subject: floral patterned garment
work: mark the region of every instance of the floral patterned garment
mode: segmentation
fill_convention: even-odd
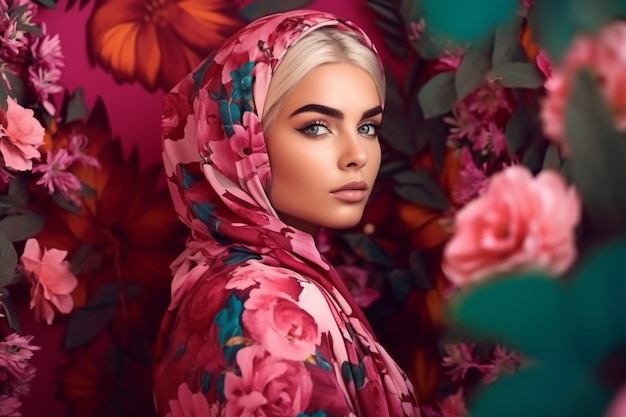
[[[185,252],[173,263],[172,302],[163,321],[155,354],[155,401],[159,416],[271,416],[275,417],[386,416],[419,416],[410,381],[376,340],[364,316],[334,269],[322,258],[312,237],[281,222],[265,194],[271,174],[260,121],[269,81],[287,49],[306,32],[328,25],[353,33],[374,50],[367,36],[356,25],[322,12],[294,11],[265,17],[246,26],[166,95],[163,117],[163,155],[168,182],[177,213],[192,231]]]

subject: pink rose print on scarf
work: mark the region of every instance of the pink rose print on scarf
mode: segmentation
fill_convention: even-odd
[[[483,194],[471,202],[458,212],[455,221],[455,234],[444,250],[443,268],[449,279],[458,286],[466,286],[494,275],[532,269],[545,270],[555,275],[565,272],[576,259],[575,230],[581,215],[581,202],[574,188],[568,186],[558,173],[551,171],[543,171],[535,178],[527,168],[520,166],[513,166],[493,175]]]
[[[178,399],[170,400],[169,403],[171,411],[165,417],[215,417],[219,415],[219,410],[217,404],[210,406],[205,395],[200,392],[192,393],[187,383],[182,383],[178,389]]]
[[[284,268],[272,266],[258,262],[250,262],[234,270],[229,281],[224,288],[229,289],[234,289],[245,290],[251,287],[261,285],[262,291],[267,293],[284,294],[294,300],[297,300],[302,288],[298,281],[299,277],[294,271]]]
[[[6,167],[19,171],[24,171],[32,169],[32,159],[41,157],[40,152],[36,149],[43,144],[45,130],[37,119],[35,119],[33,110],[24,108],[10,97],[7,100],[7,109],[5,113],[0,110],[0,117],[2,124],[0,127],[0,150]]]
[[[55,313],[52,307],[56,307],[61,313],[69,313],[73,307],[73,300],[70,294],[78,283],[77,279],[71,271],[69,262],[64,259],[68,252],[56,249],[41,249],[36,239],[28,239],[21,258],[21,262],[31,284],[31,299],[30,308],[34,310],[35,315],[38,320],[45,319],[48,324],[52,324]]]
[[[270,171],[269,158],[266,149],[265,141],[262,130],[261,123],[257,116],[253,113],[249,112],[245,112],[243,116],[243,126],[239,125],[234,125],[234,134],[230,139],[231,146],[236,155],[240,158],[236,163],[239,178],[241,182],[242,180],[248,189],[247,184],[253,176],[258,176],[263,189],[267,189],[270,176]]]
[[[240,376],[233,371],[226,373],[224,387],[224,394],[227,400],[224,417],[251,417],[255,416],[294,417],[307,410],[313,390],[313,384],[309,373],[303,363],[278,359],[260,346],[256,345],[243,348],[237,354],[236,362],[240,370]]]
[[[161,118],[161,124],[163,137],[172,140],[178,140],[184,138],[184,130],[187,123],[187,118],[191,111],[188,99],[184,96],[179,94],[169,94],[164,97],[163,108]]]
[[[315,354],[316,347],[320,342],[321,335],[315,319],[306,311],[299,306],[292,297],[270,284],[266,287],[262,284],[259,289],[255,289],[250,292],[250,297],[244,304],[245,310],[242,316],[242,322],[251,334],[252,338],[260,342],[272,355],[281,358],[298,361],[302,361]]]

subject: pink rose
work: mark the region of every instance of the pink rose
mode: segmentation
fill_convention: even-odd
[[[284,417],[295,417],[306,410],[309,404],[313,389],[313,385],[310,374],[302,362],[298,362],[281,360],[270,354],[260,346],[254,345],[240,349],[236,358],[240,371],[240,376],[233,371],[226,373],[224,387],[224,394],[226,398],[225,417],[246,417],[261,416]]]
[[[363,269],[355,266],[345,265],[341,265],[336,267],[337,272],[345,283],[356,302],[361,308],[366,308],[379,299],[380,295],[379,291],[373,288],[368,287],[368,273]]]
[[[77,285],[77,279],[71,271],[69,262],[64,260],[68,251],[52,249],[42,251],[36,239],[28,239],[21,258],[21,262],[31,283],[31,297],[30,308],[34,310],[35,315],[38,320],[45,319],[47,323],[51,324],[55,314],[52,306],[56,307],[61,313],[69,313],[73,307],[73,300],[70,294]]]
[[[37,119],[35,119],[33,110],[24,108],[11,98],[7,98],[7,111],[4,113],[2,127],[0,127],[0,151],[4,157],[5,165],[9,168],[20,171],[30,170],[32,167],[32,163],[31,159],[40,157],[40,152],[36,149],[43,144],[45,130]]]
[[[553,68],[551,77],[545,83],[547,94],[542,104],[541,115],[545,135],[559,145],[566,154],[570,151],[565,134],[565,109],[575,77],[580,70],[586,68],[591,70],[595,75],[599,83],[601,91],[613,116],[617,129],[626,133],[626,70],[626,54],[623,47],[626,42],[626,23],[618,22],[607,26],[596,34],[580,36],[573,42],[560,67]]]
[[[570,267],[576,257],[575,235],[574,230],[581,217],[581,203],[573,187],[568,187],[563,179],[556,172],[544,171],[534,178],[529,170],[521,166],[513,166],[493,175],[483,194],[465,206],[456,216],[454,235],[444,250],[443,268],[449,279],[458,286],[464,286],[491,276],[517,270],[538,269],[545,270],[555,275],[561,274]]]
[[[206,396],[200,392],[192,393],[186,382],[179,386],[178,391],[178,399],[169,400],[170,411],[165,417],[210,417],[217,416],[219,411],[217,405],[213,403],[213,407],[209,406]]]
[[[282,292],[277,292],[274,286],[265,287],[261,285],[260,289],[255,289],[250,292],[250,297],[244,304],[245,310],[242,316],[242,321],[253,339],[257,341],[273,355],[280,358],[298,361],[303,361],[308,357],[315,354],[316,347],[320,342],[321,335],[315,319],[295,302],[293,298]]]
[[[277,267],[258,262],[251,261],[233,271],[229,280],[225,287],[227,289],[234,289],[245,290],[254,286],[261,286],[265,292],[277,294],[282,293],[297,301],[299,295],[302,291],[302,287],[298,280],[300,276],[293,271],[285,268]]]
[[[623,386],[617,393],[607,409],[605,413],[605,417],[622,417],[626,416],[626,386]]]

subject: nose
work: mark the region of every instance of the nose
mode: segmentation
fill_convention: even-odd
[[[368,161],[368,155],[367,150],[358,134],[354,133],[355,134],[345,134],[340,140],[341,152],[339,160],[340,169],[359,169],[366,165]]]

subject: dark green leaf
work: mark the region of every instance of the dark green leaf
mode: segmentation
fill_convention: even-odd
[[[547,149],[545,154],[544,161],[542,169],[545,170],[550,170],[561,171],[561,161],[557,145],[553,144],[550,144]]]
[[[9,195],[18,207],[25,207],[27,203],[29,198],[29,194],[26,185],[22,179],[18,178],[13,178],[9,184],[8,197]]]
[[[384,113],[384,122],[380,132],[381,138],[395,150],[405,155],[410,156],[415,155],[416,151],[415,147],[412,141],[411,132],[412,131],[405,113],[406,106],[402,95],[397,85],[392,77],[387,77],[387,89],[386,103]]]
[[[72,212],[80,216],[82,209],[82,207],[68,200],[56,189],[52,195],[53,201],[60,207],[67,210]]]
[[[389,275],[389,282],[391,290],[395,300],[399,303],[405,302],[408,297],[413,289],[414,286],[412,274],[410,271],[400,270],[392,270]]]
[[[35,1],[41,5],[50,9],[56,9],[56,2],[53,0],[33,0]]]
[[[450,126],[444,121],[444,117],[440,116],[440,117],[431,118],[426,120],[419,126],[418,135],[423,135],[428,137],[428,142],[437,173],[442,171],[446,152],[448,148],[447,143],[447,139],[449,132]]]
[[[405,159],[398,158],[394,158],[385,163],[383,163],[379,171],[379,178],[383,178],[386,177],[391,176],[401,171],[404,171],[411,168],[410,162]]]
[[[515,16],[513,19],[500,23],[496,29],[495,34],[495,39],[492,58],[492,66],[497,67],[506,63],[513,61],[517,51],[520,47],[519,37],[520,27],[522,20],[521,16]]]
[[[0,289],[0,301],[2,304],[2,309],[4,310],[4,314],[12,330],[17,333],[21,335],[21,329],[18,312],[15,304],[10,296],[9,291],[5,288]]]
[[[584,335],[578,342],[577,351],[581,352],[586,362],[592,365],[598,364],[608,355],[626,342],[626,327],[623,320],[626,315],[626,304],[623,299],[626,292],[626,241],[622,240],[597,248],[594,253],[589,254],[584,263],[576,272],[575,280],[572,284],[569,296],[570,303],[570,321],[574,326],[577,334]]]
[[[73,312],[68,323],[67,334],[64,346],[66,350],[69,350],[87,345],[94,340],[111,321],[119,303],[122,289],[117,282],[111,282],[102,286],[94,296],[85,306]],[[124,293],[123,296],[129,301],[138,296],[142,289],[141,287],[135,284],[125,284],[123,288]]]
[[[433,117],[444,114],[450,111],[457,100],[454,80],[455,76],[454,72],[445,72],[436,75],[427,82],[421,89],[418,95],[418,100],[426,118]]]
[[[0,231],[0,288],[3,288],[13,280],[18,260],[17,254],[12,242],[4,233]]]
[[[425,264],[421,253],[417,251],[412,251],[409,256],[409,265],[413,278],[413,282],[415,286],[421,289],[427,290],[432,288],[433,286],[432,280],[430,274],[429,274]]]
[[[376,20],[376,25],[382,29],[385,34],[385,42],[391,52],[400,59],[406,59],[408,52],[408,47],[405,30],[405,22],[397,7],[393,2],[386,0],[367,0],[366,5],[373,10],[379,16]]]
[[[463,0],[423,0],[424,12],[424,18],[430,30],[437,34],[442,34],[460,42],[472,43],[482,41],[494,31],[496,26],[502,22],[510,19],[515,13],[519,5],[517,0],[477,0],[470,2]]]
[[[588,213],[594,226],[599,230],[611,233],[626,232],[626,189],[623,182],[626,177],[626,139],[616,129],[606,103],[591,73],[583,71],[576,78],[566,110],[566,135],[572,150],[571,156],[574,181],[582,197],[584,207]]]
[[[13,73],[9,71],[5,71],[4,74],[6,77],[10,86],[10,90],[9,94],[15,101],[19,103],[23,103],[25,98],[25,88],[23,80],[19,77]]]
[[[528,113],[527,108],[523,106],[519,106],[511,116],[506,126],[505,131],[507,146],[510,155],[513,156],[524,146],[527,138],[526,123]]]
[[[466,293],[461,293],[451,305],[452,320],[462,328],[482,338],[491,339],[503,343],[536,359],[545,360],[565,357],[572,352],[570,346],[576,338],[570,332],[571,317],[566,307],[562,284],[548,277],[529,274],[489,281]]]
[[[13,242],[22,241],[35,235],[42,229],[44,222],[44,217],[38,214],[28,210],[22,210],[20,213],[9,215],[0,220],[0,230]]]
[[[101,253],[97,251],[91,246],[83,242],[73,253],[70,262],[71,271],[76,275],[83,273],[88,273],[94,270],[101,265],[103,258]]]
[[[463,100],[466,96],[484,83],[485,77],[491,68],[492,43],[491,38],[489,41],[471,46],[464,56],[458,69],[455,75],[455,85],[456,97],[458,101]]]
[[[377,265],[386,267],[390,267],[394,265],[394,261],[376,242],[376,241],[367,235],[359,233],[347,233],[342,235],[342,237],[349,245],[355,253],[364,259]]]
[[[544,77],[534,63],[529,63],[513,62],[511,63],[506,63],[492,69],[489,75],[490,78],[495,80],[505,87],[510,88],[519,88],[534,89],[542,87],[544,82]]]
[[[528,168],[533,172],[538,172],[542,168],[545,158],[545,156],[548,145],[547,141],[536,141],[527,149],[522,158],[522,164]]]
[[[407,200],[418,204],[427,207],[440,210],[445,210],[449,205],[446,196],[439,185],[428,171],[422,169],[402,172],[395,175],[394,179],[396,183],[394,189],[397,195]]]
[[[549,365],[523,370],[511,377],[497,382],[491,386],[470,405],[470,416],[475,417],[579,417],[602,416],[611,394],[609,390],[605,389],[593,376],[588,370],[567,361],[557,361]],[[540,341],[545,335],[540,333],[535,335]],[[499,312],[491,312],[495,316]]]
[[[88,109],[84,99],[84,93],[82,88],[77,88],[67,104],[65,120],[66,123],[82,119],[88,115]]]
[[[95,189],[84,182],[81,181],[81,195],[84,197],[92,197],[96,196],[96,191]]]
[[[302,8],[310,4],[312,0],[255,0],[240,10],[240,17],[250,22],[264,16],[275,13],[297,9]]]

